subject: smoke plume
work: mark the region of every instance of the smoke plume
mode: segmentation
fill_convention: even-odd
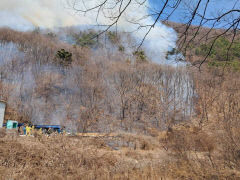
[[[53,29],[59,27],[77,26],[96,25],[96,18],[97,12],[93,11],[84,14],[76,13],[72,7],[72,0],[33,0],[0,0],[0,27],[8,27],[23,31],[31,30],[36,27]],[[146,50],[146,55],[152,60],[159,63],[165,62],[165,55],[167,51],[175,46],[175,42],[177,38],[176,33],[171,29],[160,23],[158,23],[151,31],[148,35],[142,47]],[[148,14],[149,1],[146,1],[144,5],[140,6],[138,3],[131,3],[127,10],[119,20],[118,25],[118,29],[121,31],[130,32],[134,32],[133,35],[136,39],[138,45],[148,30],[147,28],[138,29],[138,24],[132,23],[137,21],[141,24],[152,24],[154,20],[150,17],[142,18]],[[104,15],[100,13],[97,24],[110,24],[112,21],[105,16],[115,14],[119,7],[114,8],[103,11]],[[83,9],[94,6],[95,4],[99,3],[100,0],[88,1],[84,4],[80,0],[76,7],[78,9]],[[112,5],[109,2],[109,7]]]

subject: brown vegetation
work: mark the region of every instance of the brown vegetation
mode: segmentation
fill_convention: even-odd
[[[92,51],[88,48],[69,45],[47,36],[30,32],[24,33],[17,32],[7,29],[2,29],[1,33],[0,58],[1,65],[0,70],[1,77],[0,88],[1,98],[8,102],[8,117],[23,122],[58,124],[64,125],[73,132],[86,133],[111,133],[115,135],[87,137],[83,134],[74,136],[55,135],[48,137],[44,135],[35,135],[35,137],[19,137],[1,130],[0,135],[0,179],[163,179],[235,179],[240,178],[240,123],[240,88],[239,71],[218,67],[204,68],[201,72],[191,67],[175,67],[159,65],[148,62],[126,61],[128,57],[114,52],[106,54],[100,50]],[[71,61],[63,64],[66,51],[66,58],[71,52]],[[60,50],[60,56],[57,55]]]
[[[97,55],[91,53],[90,49],[69,45],[33,32],[21,33],[6,29],[3,30],[1,38],[2,46],[11,51],[6,53],[8,57],[3,57],[1,69],[2,79],[1,83],[2,87],[1,97],[7,101],[10,108],[16,110],[16,120],[25,122],[40,123],[62,124],[76,131],[83,132],[109,132],[117,130],[131,132],[141,132],[148,133],[146,127],[150,128],[165,129],[172,124],[189,119],[193,114],[194,83],[189,69],[182,67],[176,68],[169,66],[164,66],[148,63],[130,63],[126,62],[126,56],[119,57],[120,61],[115,61],[115,51],[111,54],[106,55],[99,49]],[[68,57],[64,57],[69,55],[71,56],[71,62]],[[56,60],[61,57],[60,61]],[[67,64],[63,63],[67,60]]]

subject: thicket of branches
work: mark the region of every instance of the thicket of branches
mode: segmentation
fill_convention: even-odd
[[[168,66],[154,65],[148,62],[136,61],[128,61],[128,57],[123,54],[118,54],[120,50],[105,54],[100,48],[97,53],[91,52],[88,48],[68,45],[46,35],[42,35],[34,33],[21,33],[6,29],[1,29],[1,46],[1,97],[8,102],[9,107],[16,110],[16,120],[29,121],[35,124],[42,123],[61,124],[71,128],[75,131],[84,132],[108,132],[118,130],[132,132],[147,132],[150,128],[164,129],[182,121],[185,121],[194,115],[194,101],[195,95],[194,82],[190,70],[184,67],[175,68]]]
[[[196,46],[200,42],[207,42],[212,41],[207,52],[203,58],[195,64],[200,68],[203,63],[207,60],[211,53],[215,44],[221,36],[228,36],[230,42],[225,53],[225,61],[228,61],[231,49],[235,41],[239,36],[240,24],[240,4],[239,0],[231,1],[232,7],[219,9],[221,8],[209,9],[212,7],[217,7],[215,0],[196,0],[192,1],[184,0],[163,0],[155,1],[156,7],[150,7],[148,1],[144,0],[121,0],[117,1],[107,0],[101,1],[101,0],[89,3],[88,1],[72,0],[66,0],[73,9],[81,14],[92,13],[96,15],[96,24],[107,28],[98,34],[99,35],[116,27],[121,20],[126,21],[135,25],[137,30],[143,29],[147,29],[147,30],[141,41],[138,45],[138,49],[144,42],[144,41],[153,28],[160,22],[171,25],[174,24],[168,21],[175,16],[182,20],[182,24],[178,31],[179,35],[177,52],[181,52],[185,55],[189,54],[188,52],[192,50],[192,45]],[[125,13],[133,7],[137,8],[142,7],[147,7],[147,14],[136,14],[137,17],[130,17],[126,19]],[[105,18],[107,23],[99,22],[100,18]],[[178,9],[184,9],[180,15]],[[151,18],[150,22],[143,20]],[[217,33],[215,28],[219,29]],[[202,30],[204,26],[206,29]],[[228,4],[228,1],[224,2]]]

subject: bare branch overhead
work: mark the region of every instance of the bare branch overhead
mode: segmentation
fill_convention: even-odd
[[[196,0],[192,1],[184,0],[155,0],[156,7],[152,8],[147,0],[98,0],[94,1],[80,0],[67,0],[74,10],[80,13],[85,13],[96,12],[96,21],[98,25],[105,26],[105,28],[97,35],[100,35],[109,30],[114,26],[117,26],[120,20],[124,20],[135,25],[137,31],[143,28],[147,30],[137,46],[137,50],[142,46],[148,35],[157,24],[161,22],[168,24],[175,16],[179,16],[183,21],[182,29],[179,35],[178,44],[178,52],[186,52],[190,44],[200,40],[206,39],[206,42],[213,38],[213,45],[217,38],[224,35],[231,34],[233,43],[240,28],[239,24],[240,20],[240,4],[239,0],[235,0],[231,8],[218,9],[216,8],[213,12],[212,8],[214,1],[212,0]],[[146,7],[148,10],[148,14],[144,14],[140,17],[136,17],[134,20],[130,19],[124,19],[123,14],[132,6],[141,7]],[[102,22],[99,24],[98,21],[99,17],[106,19],[107,24]],[[202,28],[203,27],[208,29],[205,33],[201,33],[201,37],[198,37]],[[212,32],[216,29],[220,29],[222,33],[215,35]],[[152,19],[150,24],[143,20],[148,18]],[[179,14],[179,9],[185,9],[184,14]],[[205,62],[208,56],[200,62],[200,67]]]

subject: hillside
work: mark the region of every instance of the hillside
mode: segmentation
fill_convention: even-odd
[[[224,32],[227,30],[221,29],[215,29],[211,28],[194,26],[190,26],[187,32],[186,36],[183,35],[186,30],[187,26],[186,25],[172,22],[166,22],[165,25],[173,28],[178,34],[179,39],[177,43],[180,48],[183,44],[184,41],[185,43],[182,50],[185,55],[187,61],[189,61],[193,64],[197,64],[203,61],[208,54],[207,63],[209,66],[227,66],[232,68],[236,70],[240,70],[240,32],[236,30],[236,36],[232,31]],[[209,52],[211,48],[213,42],[214,44],[213,49]],[[231,43],[233,39],[234,36],[234,42]]]
[[[88,132],[95,131],[99,132],[116,130],[116,129],[133,132],[140,131],[146,131],[145,127],[151,128],[155,127],[166,129],[168,123],[168,116],[177,121],[187,120],[192,115],[193,109],[192,103],[193,99],[192,79],[188,76],[192,73],[184,67],[175,68],[170,66],[163,66],[154,64],[147,61],[144,54],[138,53],[131,59],[120,50],[106,52],[101,47],[93,51],[87,47],[67,44],[47,35],[43,35],[33,32],[22,33],[9,30],[2,30],[1,34],[2,50],[6,49],[2,55],[2,98],[6,100],[10,108],[16,109],[17,113],[21,117],[16,117],[16,119],[37,124],[42,123],[61,124],[68,127],[74,131],[79,131]],[[189,87],[188,91],[183,92],[184,87]],[[164,89],[165,93],[160,92],[159,89]],[[184,110],[185,105],[190,110]],[[173,94],[178,94],[173,99]],[[165,77],[169,77],[167,82]],[[174,92],[168,94],[170,90]],[[178,113],[171,113],[175,111]]]
[[[234,44],[235,49],[231,52],[230,65],[225,68],[221,65],[211,64],[211,62],[225,62],[219,58],[219,53],[225,52],[225,45],[222,51],[216,46],[208,61],[199,72],[197,68],[190,66],[161,65],[152,62],[145,54],[144,49],[133,51],[123,43],[135,43],[130,35],[122,33],[118,36],[112,32],[105,35],[105,39],[93,39],[89,38],[95,31],[82,31],[77,33],[70,30],[58,33],[41,31],[23,32],[2,28],[0,32],[0,97],[7,102],[7,113],[6,120],[10,119],[33,124],[58,124],[65,126],[70,135],[64,134],[52,134],[48,136],[37,131],[33,131],[33,136],[18,136],[16,132],[0,130],[0,179],[171,179],[240,179],[240,161],[239,150],[240,126],[239,122],[240,114],[240,83],[238,65],[232,67],[231,63],[239,61],[238,44]],[[191,52],[197,57],[201,59],[205,53],[204,48],[201,44],[193,47]],[[225,38],[218,43],[228,44]],[[195,53],[199,47],[199,54]]]

